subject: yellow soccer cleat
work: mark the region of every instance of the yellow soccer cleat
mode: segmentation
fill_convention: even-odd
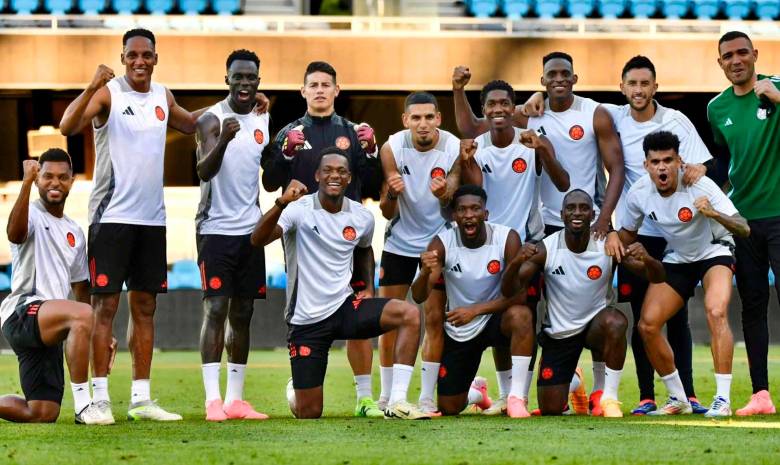
[[[603,417],[612,418],[619,418],[623,417],[623,413],[621,409],[622,403],[615,399],[601,399],[600,404],[601,408]]]

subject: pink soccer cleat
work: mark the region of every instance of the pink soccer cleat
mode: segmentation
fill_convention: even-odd
[[[223,410],[223,401],[220,399],[214,399],[206,402],[206,421],[217,422],[226,421],[228,417]]]
[[[754,415],[775,414],[776,410],[769,393],[767,390],[762,390],[752,395],[750,400],[746,406],[735,411],[737,416],[749,416]]]
[[[234,400],[229,405],[225,406],[224,411],[228,419],[264,420],[269,418],[268,415],[255,411],[249,402],[242,400]]]
[[[526,418],[531,416],[527,409],[526,400],[522,398],[513,395],[509,395],[507,399],[507,415],[512,418]]]
[[[476,404],[475,405],[482,410],[486,410],[491,407],[492,401],[488,394],[487,389],[487,381],[484,377],[478,376],[474,378],[470,388],[480,391],[482,395],[482,401]]]

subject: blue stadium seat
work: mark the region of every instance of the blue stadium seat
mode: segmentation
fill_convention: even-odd
[[[0,273],[0,291],[6,291],[10,290],[11,286],[11,281],[9,277],[9,276],[4,273]]]
[[[689,0],[662,0],[661,5],[661,9],[663,16],[669,19],[679,19],[687,14],[690,7]]]
[[[38,8],[39,4],[39,0],[10,0],[9,5],[10,9],[16,13],[22,15],[28,15]]]
[[[724,0],[724,12],[728,19],[733,21],[742,20],[746,18],[749,15],[751,8],[750,2],[747,0]]]
[[[693,6],[693,11],[694,15],[699,19],[704,20],[708,20],[714,18],[719,12],[720,8],[720,4],[719,0],[692,0]]]
[[[141,0],[112,0],[112,5],[115,10],[120,14],[129,15],[140,9],[141,4]]]
[[[481,18],[489,17],[497,12],[499,5],[499,0],[467,0],[467,6],[474,16]]]
[[[285,289],[287,284],[287,276],[284,264],[276,263],[269,266],[266,271],[266,284],[267,288],[278,288]]]
[[[532,6],[532,0],[503,0],[502,9],[508,18],[515,20],[519,19],[523,17],[527,16]]]
[[[73,7],[73,0],[44,0],[44,8],[51,14],[56,15],[60,15],[64,14]]]
[[[106,0],[77,0],[78,9],[82,11],[86,15],[96,15],[100,13],[106,6]]]
[[[201,13],[205,10],[208,5],[207,0],[179,0],[179,6],[183,13],[190,15],[196,15]]]
[[[657,7],[656,0],[631,0],[630,5],[630,9],[631,13],[634,18],[643,19],[649,18],[655,14]]]
[[[569,0],[568,10],[569,14],[572,18],[585,18],[591,14],[595,6],[595,0]]]
[[[212,8],[220,15],[232,15],[240,12],[241,4],[241,0],[212,0]]]
[[[622,15],[625,10],[626,6],[625,0],[600,0],[597,6],[597,10],[602,17],[606,19],[614,19]]]
[[[173,9],[174,5],[174,0],[146,0],[145,5],[146,9],[153,15],[163,15],[169,13]]]
[[[540,18],[549,19],[559,15],[562,9],[563,5],[562,0],[537,0],[536,7],[536,11]]]
[[[174,262],[171,272],[168,273],[168,289],[201,289],[201,279],[200,270],[196,262],[192,260],[181,260]]]
[[[757,17],[761,20],[770,21],[776,18],[780,15],[780,0],[756,0],[755,5],[755,12]]]

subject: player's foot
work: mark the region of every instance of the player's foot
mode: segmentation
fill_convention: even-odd
[[[387,407],[384,413],[386,419],[422,420],[427,420],[432,419],[430,415],[422,411],[416,406],[404,400],[405,401],[398,401]]]
[[[657,408],[656,402],[652,399],[645,399],[640,401],[639,405],[631,411],[632,415],[646,415],[656,410]]]
[[[540,408],[536,408],[530,412],[531,414],[531,416],[542,416],[541,410]]]
[[[703,416],[710,418],[726,417],[730,417],[732,414],[729,401],[724,398],[720,396],[715,396],[713,402],[708,410]]]
[[[206,421],[219,422],[226,421],[228,418],[223,409],[223,403],[222,399],[215,399],[210,401],[206,401],[205,405],[206,411]]]
[[[389,399],[387,398],[380,397],[377,402],[377,407],[382,411],[383,411],[387,408],[388,402]]]
[[[149,400],[130,404],[127,414],[127,419],[133,421],[140,421],[144,420],[157,421],[178,421],[182,420],[182,416],[178,414],[166,411],[157,404],[156,401]]]
[[[587,415],[589,408],[589,400],[585,388],[585,382],[583,372],[581,368],[577,367],[575,371],[575,375],[580,381],[576,390],[570,393],[570,403],[573,408],[574,413],[577,415]]]
[[[513,395],[509,395],[507,399],[507,415],[512,418],[526,418],[531,416],[527,409],[527,401],[524,399]]]
[[[482,402],[474,404],[482,410],[486,410],[490,408],[492,404],[492,400],[488,395],[487,388],[488,390],[487,382],[486,378],[479,376],[475,377],[471,384],[470,388],[480,391],[482,395]]]
[[[702,414],[706,413],[709,409],[705,406],[700,403],[696,397],[689,397],[688,399],[690,404],[691,404],[693,414]]]
[[[507,413],[507,397],[500,397],[493,401],[491,407],[487,409],[482,411],[483,415],[493,416],[502,415]]]
[[[591,393],[589,397],[589,407],[591,416],[602,416],[601,399],[603,392],[602,390],[598,390]]]
[[[113,416],[110,409],[110,403],[108,409],[101,409],[95,402],[88,405],[80,412],[75,415],[75,424],[96,425],[110,425],[115,423]]]
[[[296,398],[295,391],[293,385],[293,380],[291,376],[288,380],[286,387],[286,396],[290,410],[294,413],[296,410]]]
[[[602,416],[606,418],[618,418],[623,417],[623,413],[621,409],[622,403],[615,399],[600,399],[600,405],[602,412]]]
[[[762,390],[752,395],[750,400],[746,406],[735,411],[737,416],[765,415],[766,414],[776,414],[776,409],[772,402],[769,392],[766,390]]]
[[[381,418],[384,416],[384,412],[378,408],[377,403],[370,397],[362,397],[358,401],[354,411],[354,417]]]
[[[432,417],[439,417],[443,414],[439,411],[435,402],[431,399],[421,399],[418,403],[418,407],[422,412],[426,413]]]
[[[648,413],[648,415],[653,416],[679,415],[692,414],[692,409],[691,404],[686,400],[678,400],[677,398],[670,396],[664,405],[652,412]]]
[[[269,418],[269,416],[263,413],[257,412],[250,403],[244,400],[237,400],[232,401],[231,403],[224,407],[224,412],[228,419],[264,420]]]

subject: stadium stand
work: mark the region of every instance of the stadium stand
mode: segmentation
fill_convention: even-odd
[[[100,13],[105,7],[105,0],[77,0],[78,9],[86,15],[96,15]]]
[[[780,1],[776,0],[756,0],[755,5],[755,13],[758,18],[763,21],[772,21],[780,15]]]
[[[639,19],[646,19],[654,15],[657,9],[657,5],[655,0],[632,0],[629,5],[629,9],[633,17]]]
[[[498,0],[468,0],[466,3],[469,11],[475,16],[479,18],[483,18],[492,16],[497,12],[499,8],[499,4]]]
[[[595,4],[595,0],[570,0],[568,3],[568,11],[569,15],[573,18],[584,18],[590,16],[594,10]]]
[[[521,18],[527,16],[532,7],[532,2],[529,0],[503,0],[501,8],[508,18],[516,20]]]
[[[174,0],[146,0],[144,3],[146,9],[153,15],[164,15],[171,12],[174,7]]]
[[[746,19],[750,13],[752,4],[747,0],[724,0],[724,12],[729,20],[736,21]]]
[[[536,12],[539,17],[543,19],[550,19],[560,14],[563,8],[563,0],[537,0],[536,5]]]
[[[689,0],[661,0],[661,11],[664,17],[668,19],[679,19],[685,16],[688,12],[690,8]]]
[[[27,15],[32,14],[33,11],[38,9],[39,3],[37,0],[9,0],[9,8],[14,12],[21,15]]]
[[[141,0],[112,0],[112,5],[113,9],[117,11],[121,15],[128,15],[132,14],[136,12],[140,9],[141,5]]]
[[[244,14],[267,15],[298,15],[304,12],[301,0],[245,0],[243,10]]]
[[[44,6],[45,10],[55,15],[62,15],[64,14],[73,7],[73,2],[70,0],[44,0]]]
[[[179,0],[179,7],[185,15],[197,15],[202,13],[208,6],[208,0]]]
[[[615,19],[621,16],[624,12],[626,8],[626,0],[600,0],[597,9],[600,15],[605,19]]]

